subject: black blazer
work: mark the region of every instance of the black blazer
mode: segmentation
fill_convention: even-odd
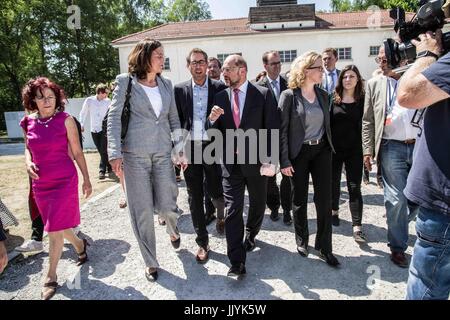
[[[271,129],[279,129],[280,121],[275,102],[270,90],[266,88],[253,84],[249,82],[242,116],[239,128],[245,132],[251,129],[257,130],[262,129],[267,129],[267,155],[271,156],[272,147],[270,141]],[[229,88],[216,94],[213,104],[219,106],[224,110],[224,114],[222,115],[212,124],[207,120],[206,129],[213,128],[218,129],[222,133],[223,141],[223,152],[220,158],[222,169],[222,176],[229,177],[233,169],[233,165],[234,159],[227,159],[226,148],[233,148],[233,156],[235,156],[237,147],[234,141],[227,141],[226,129],[236,130],[235,124],[233,118],[230,99],[231,95]],[[257,164],[250,163],[249,155],[250,147],[249,138],[245,142],[245,161],[241,166],[243,175],[247,177],[260,175],[260,170],[261,162],[259,158],[259,134],[256,149],[258,153]]]
[[[277,105],[278,105],[278,101],[276,101],[276,97],[271,84],[270,85],[269,80],[266,75],[255,84],[268,88],[271,92],[276,104]],[[287,89],[287,82],[285,78],[283,78],[280,74],[280,96],[281,98],[281,93]]]
[[[184,130],[190,131],[192,127],[193,119],[193,94],[192,79],[179,84],[175,85],[174,90],[175,99],[179,117],[181,126]],[[208,78],[208,91],[207,114],[207,118],[211,111],[213,105],[213,101],[215,94],[227,88],[221,81],[211,80],[213,79]]]
[[[281,151],[280,160],[280,167],[283,169],[293,165],[291,161],[297,157],[301,150],[304,141],[305,133],[305,112],[303,103],[303,99],[301,95],[301,89],[298,88],[285,90],[281,95],[279,105],[281,116],[280,139],[280,147]],[[319,103],[322,108],[324,115],[326,137],[333,152],[334,152],[331,136],[330,122],[331,96],[324,90],[315,85],[315,90]]]

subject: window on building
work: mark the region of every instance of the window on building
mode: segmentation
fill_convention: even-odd
[[[292,62],[297,56],[297,50],[286,50],[284,51],[278,51],[280,55],[280,59],[282,63],[288,62]]]
[[[369,56],[377,56],[379,51],[380,46],[370,46],[369,52]]]
[[[167,56],[165,59],[164,66],[164,70],[170,70],[170,60]]]
[[[217,59],[221,62],[222,65],[223,63],[228,56],[231,55],[236,54],[242,56],[242,53],[221,53],[217,55]]]
[[[352,49],[351,47],[347,47],[345,48],[337,48],[338,56],[339,59],[342,60],[351,60],[352,58]]]

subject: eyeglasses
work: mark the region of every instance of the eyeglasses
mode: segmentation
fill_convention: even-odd
[[[323,66],[317,66],[313,67],[306,68],[308,69],[317,69],[322,72],[324,71],[324,70]]]
[[[193,66],[204,66],[206,65],[206,61],[204,60],[201,60],[197,61],[192,61],[189,63]]]
[[[426,109],[417,109],[414,114],[412,119],[410,122],[411,125],[419,129],[418,137],[420,137],[422,134],[422,128],[421,123],[422,125],[422,120],[424,113]]]
[[[377,64],[383,63],[383,64],[387,63],[387,59],[385,58],[382,59],[378,57],[377,58],[376,56],[375,61]]]
[[[238,68],[242,68],[241,67],[235,66],[234,67],[230,67],[222,68],[222,72],[225,73],[225,72],[228,73]]]
[[[36,100],[41,101],[52,101],[56,99],[56,97],[54,96],[45,97],[43,96],[36,96]]]
[[[268,64],[271,66],[276,66],[281,65],[281,61],[277,61],[279,62],[274,62]]]

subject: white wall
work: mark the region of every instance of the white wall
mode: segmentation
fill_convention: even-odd
[[[236,36],[209,37],[190,39],[162,41],[165,49],[165,55],[170,58],[171,70],[164,71],[164,75],[176,84],[191,78],[186,66],[185,57],[193,47],[198,47],[207,52],[209,56],[216,56],[221,53],[241,52],[248,65],[248,78],[253,79],[263,70],[262,59],[262,53],[271,50],[297,50],[298,56],[307,51],[312,50],[320,52],[327,47],[352,47],[352,60],[342,60],[337,62],[337,67],[341,68],[348,64],[356,64],[365,79],[369,79],[372,73],[377,67],[373,56],[369,56],[369,47],[381,45],[384,38],[395,36],[392,28],[374,29],[365,29],[337,30],[304,30],[250,35]],[[127,71],[127,57],[133,45],[119,47],[120,69],[122,73]],[[282,67],[282,72],[288,71],[291,63],[285,63]]]
[[[5,116],[6,124],[7,128],[8,138],[18,138],[23,137],[22,129],[19,124],[24,115],[23,110],[18,112],[5,112]],[[66,106],[65,111],[79,120],[79,114],[81,110],[85,98],[75,98],[73,99],[68,99],[69,102]],[[93,142],[90,132],[90,125],[89,120],[85,126],[85,131],[83,134],[84,138],[83,147],[85,149],[95,149],[95,145]]]

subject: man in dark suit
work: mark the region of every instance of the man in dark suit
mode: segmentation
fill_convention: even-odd
[[[290,181],[288,177],[283,175],[279,190],[276,180],[276,175],[268,178],[267,195],[267,205],[271,212],[270,217],[273,221],[277,221],[279,218],[280,201],[283,209],[283,222],[287,225],[292,224],[291,212],[292,202]],[[268,51],[263,54],[262,59],[267,75],[259,80],[256,84],[268,88],[272,93],[275,105],[278,106],[278,102],[281,92],[287,89],[287,83],[286,79],[280,76],[281,68],[281,61],[278,51]]]
[[[246,251],[252,251],[255,247],[255,238],[260,229],[264,216],[267,188],[267,178],[261,174],[271,175],[275,174],[275,164],[278,159],[278,149],[271,145],[270,138],[273,129],[279,129],[280,120],[271,91],[266,88],[251,84],[247,79],[247,65],[244,59],[238,55],[230,55],[223,63],[223,75],[226,83],[230,88],[219,93],[214,98],[214,106],[211,111],[207,124],[207,128],[214,128],[219,130],[223,138],[223,153],[220,162],[222,167],[223,185],[226,207],[225,230],[227,242],[227,254],[232,264],[227,276],[238,277],[245,274]],[[245,187],[247,187],[249,198],[249,208],[244,241],[244,226],[243,215]],[[265,146],[271,163],[264,161],[258,151],[261,146]],[[241,137],[253,134],[256,140],[249,139]],[[263,136],[261,129],[267,129],[267,137]],[[272,150],[276,157],[271,157]],[[264,173],[265,169],[270,173]]]
[[[202,263],[207,262],[209,255],[209,241],[204,206],[204,178],[206,181],[206,187],[218,214],[216,228],[219,233],[223,234],[225,225],[224,216],[224,199],[218,164],[205,164],[202,155],[204,149],[210,142],[204,126],[213,105],[213,98],[215,94],[225,89],[225,85],[217,81],[209,79],[206,74],[208,59],[207,55],[203,50],[196,48],[191,50],[186,59],[187,66],[192,76],[190,80],[176,85],[174,89],[175,99],[182,128],[190,134],[187,145],[190,164],[184,172],[189,200],[191,215],[195,231],[197,235],[196,241],[199,247],[196,257],[197,262]]]
[[[332,94],[337,84],[340,73],[340,70],[336,69],[336,64],[338,60],[338,54],[336,48],[326,48],[322,54],[322,58],[324,70],[323,78],[321,87],[326,90],[330,94]]]

